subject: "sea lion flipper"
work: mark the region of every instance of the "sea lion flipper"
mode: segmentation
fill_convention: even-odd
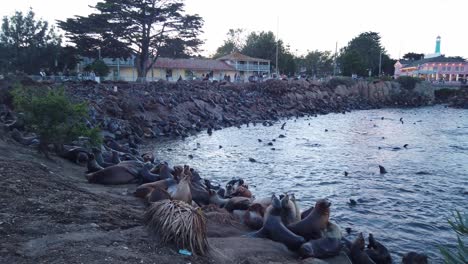
[[[259,230],[258,231],[249,233],[245,235],[246,237],[257,238],[268,238],[266,230],[263,228]]]

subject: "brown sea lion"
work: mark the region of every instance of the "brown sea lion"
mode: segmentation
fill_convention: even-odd
[[[124,167],[116,165],[114,165],[92,173],[87,174],[86,177],[89,183],[95,183],[107,185],[127,184],[134,181],[138,176],[130,172]]]
[[[313,205],[312,207],[306,210],[301,213],[301,219],[304,219],[313,211],[314,207]]]
[[[12,138],[20,144],[28,146],[34,144],[38,144],[39,142],[39,137],[35,136],[28,137],[24,137],[21,133],[17,128],[14,128],[12,132],[11,133]]]
[[[252,202],[250,198],[242,197],[231,197],[227,202],[224,207],[227,210],[231,212],[234,210],[246,210],[251,206]]]
[[[171,199],[171,195],[165,190],[159,187],[155,187],[147,196],[147,201],[151,203],[151,202],[155,202],[167,199]]]
[[[154,174],[150,172],[153,167],[151,163],[147,162],[149,163],[145,163],[140,173],[142,178],[142,182],[145,183],[149,182],[153,182],[161,180],[161,176],[160,178],[159,174]]]
[[[285,194],[283,198],[281,200],[281,205],[282,209],[281,213],[281,217],[283,224],[287,226],[291,224],[299,221],[300,220],[296,220],[296,209],[288,194]]]
[[[230,199],[222,198],[220,197],[218,193],[212,190],[209,190],[209,200],[210,204],[213,204],[218,206],[219,207],[224,207],[225,205],[229,200]]]
[[[112,154],[111,160],[113,164],[119,164],[121,161],[119,155],[120,154],[116,151],[114,150],[113,149]]]
[[[317,239],[321,238],[321,231],[327,227],[329,219],[330,211],[330,207],[331,203],[325,199],[321,199],[317,201],[313,211],[304,219],[298,222],[292,224],[287,227],[294,233],[303,237],[308,240],[313,239]]]
[[[364,250],[365,246],[365,241],[363,236],[361,232],[356,239],[354,241],[351,246],[350,255],[352,262],[358,264],[376,264],[367,254]]]
[[[281,213],[282,209],[280,200],[274,195],[272,197],[272,204],[267,210],[265,214],[263,227],[259,231],[246,235],[250,237],[264,238],[268,238],[274,241],[282,243],[286,245],[289,249],[294,250],[298,249],[305,241],[304,237],[299,236],[288,230],[281,220]]]
[[[409,252],[403,256],[402,261],[403,264],[428,264],[428,257],[427,255],[414,252]]]
[[[245,225],[252,229],[257,230],[261,229],[263,226],[264,219],[263,219],[265,212],[265,211],[264,207],[260,204],[252,204],[246,211],[243,217],[243,221]]]
[[[178,200],[183,201],[190,205],[192,204],[192,195],[190,189],[190,175],[182,174],[182,177],[177,186],[175,193],[171,195],[173,200]]]
[[[365,250],[367,254],[375,263],[380,264],[391,264],[392,260],[391,256],[386,247],[382,245],[382,244],[375,240],[372,234],[369,234],[368,241],[369,241],[368,245],[368,249]]]
[[[160,188],[169,192],[169,193],[173,193],[176,189],[177,185],[177,182],[173,179],[166,179],[158,181],[149,183],[147,183],[143,184],[137,187],[137,188],[134,193],[135,197],[145,198],[152,190],[156,188]]]
[[[149,162],[153,163],[155,159],[153,153],[151,152],[147,152],[149,153],[145,153],[140,156],[143,158],[144,162]]]
[[[236,188],[235,191],[231,193],[231,196],[234,197],[236,196],[241,197],[245,197],[250,198],[252,197],[252,193],[247,188],[243,186],[240,186]]]
[[[86,149],[81,147],[75,146],[69,146],[65,145],[62,150],[59,151],[58,155],[63,158],[67,159],[77,164],[86,163],[88,159],[89,153]]]
[[[99,171],[100,170],[105,169],[99,165],[96,161],[93,153],[88,155],[87,168],[89,170],[85,173],[90,173]]]

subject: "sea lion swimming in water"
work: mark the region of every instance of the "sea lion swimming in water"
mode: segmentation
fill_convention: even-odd
[[[317,239],[321,238],[321,231],[327,227],[329,219],[331,202],[325,199],[319,199],[316,203],[314,208],[310,214],[302,220],[298,222],[288,225],[288,229],[294,233],[303,237],[308,240],[313,239]]]
[[[354,241],[351,246],[350,252],[350,256],[353,263],[366,264],[376,264],[367,254],[364,250],[365,246],[365,241],[363,236],[361,232],[356,239]]]
[[[280,200],[273,194],[271,206],[268,207],[265,214],[263,227],[259,231],[246,235],[250,237],[264,238],[268,238],[274,241],[282,243],[286,245],[289,249],[294,250],[298,249],[305,241],[304,238],[295,234],[286,228],[281,219],[281,213],[282,209]]]
[[[428,259],[427,255],[414,252],[410,252],[406,254],[405,254],[402,259],[402,264],[428,264]]]
[[[375,263],[380,264],[391,264],[392,262],[391,256],[387,249],[382,244],[375,240],[372,234],[369,234],[368,241],[369,241],[368,245],[368,249],[365,250],[367,254]]]

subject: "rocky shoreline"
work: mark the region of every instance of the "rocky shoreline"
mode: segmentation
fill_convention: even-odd
[[[271,80],[263,83],[234,84],[226,83],[188,82],[168,83],[163,81],[146,84],[113,83],[105,84],[70,84],[65,86],[67,93],[75,100],[88,102],[90,107],[91,123],[98,124],[107,136],[117,139],[124,139],[131,135],[143,138],[186,137],[206,130],[210,132],[225,127],[246,124],[267,123],[282,118],[350,111],[354,110],[387,107],[414,107],[431,104],[434,94],[424,88],[412,91],[403,90],[396,82],[356,82],[349,85],[339,84],[335,86],[328,84],[323,85],[316,82]]]

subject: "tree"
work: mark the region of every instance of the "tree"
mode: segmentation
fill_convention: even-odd
[[[90,71],[94,71],[97,76],[105,77],[109,74],[110,70],[109,68],[103,60],[95,60],[94,62],[90,64],[85,67],[85,70]]]
[[[405,59],[415,61],[420,60],[424,58],[424,54],[422,53],[418,53],[408,52],[410,53],[406,53],[403,57],[403,59]]]
[[[218,47],[214,56],[212,57],[217,58],[229,54],[236,51],[240,52],[245,44],[244,35],[244,29],[243,29],[237,28],[239,29],[229,29],[228,33],[227,34],[228,38],[224,42],[222,46]]]
[[[125,58],[135,55],[138,77],[145,77],[163,51],[167,52],[170,43],[176,42],[184,50],[189,49],[196,50],[202,41],[197,39],[204,21],[197,15],[190,15],[184,14],[184,3],[179,0],[105,0],[96,4],[95,8],[97,12],[92,14],[87,17],[79,16],[62,21],[58,21],[60,27],[67,32],[66,36],[85,54],[96,54],[99,48],[104,56],[115,58]]]
[[[299,59],[298,62],[299,66],[306,69],[306,74],[311,75],[319,76],[321,77],[333,74],[333,57],[331,51],[320,51],[316,50],[314,51],[308,52],[306,56]]]
[[[2,23],[0,34],[0,69],[11,71],[21,71],[31,74],[38,73],[41,68],[47,68],[52,70],[55,67],[61,47],[60,46],[61,41],[60,37],[55,31],[54,27],[50,27],[46,21],[35,19],[35,14],[31,8],[25,16],[21,11],[16,11],[12,17],[4,17]]]
[[[380,35],[375,32],[365,32],[354,38],[349,42],[347,46],[341,49],[339,60],[342,68],[342,72],[346,75],[357,74],[363,76],[367,76],[370,70],[372,75],[376,76],[379,72],[379,66],[380,54],[382,54],[382,65],[387,62],[384,61],[389,59],[385,50],[381,45],[380,40]],[[388,74],[393,74],[393,72],[384,72]]]

